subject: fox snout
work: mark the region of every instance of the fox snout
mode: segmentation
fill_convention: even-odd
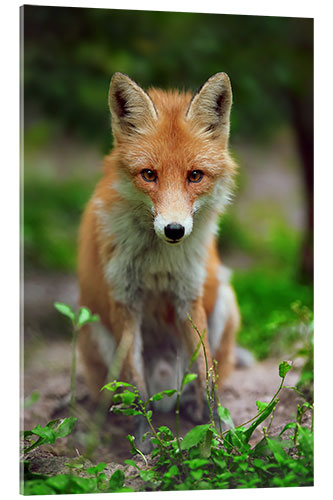
[[[173,243],[178,241],[183,237],[185,233],[185,229],[183,225],[176,222],[172,222],[174,223],[167,224],[164,229],[165,237]]]
[[[192,216],[188,215],[182,220],[174,218],[169,221],[164,218],[161,214],[160,214],[155,217],[154,224],[154,228],[156,233],[158,237],[162,239],[166,242],[170,244],[175,244],[180,243],[191,233],[193,224]]]

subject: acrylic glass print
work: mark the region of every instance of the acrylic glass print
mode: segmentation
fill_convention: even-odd
[[[313,486],[313,19],[55,7],[25,6],[21,8],[23,119],[23,292],[21,450],[21,492],[28,495],[138,491],[195,490],[305,486]]]

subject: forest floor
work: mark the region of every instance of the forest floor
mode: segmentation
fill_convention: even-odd
[[[69,407],[71,352],[70,330],[64,333],[64,319],[53,308],[53,302],[59,299],[72,305],[76,303],[77,291],[75,275],[43,275],[39,274],[25,280],[25,311],[26,333],[24,347],[24,365],[23,392],[26,399],[34,391],[38,391],[40,396],[37,402],[24,411],[22,426],[26,431],[39,424],[45,426],[51,419],[69,417]],[[59,473],[68,472],[66,465],[69,456],[84,455],[93,441],[89,457],[92,463],[107,462],[112,469],[118,464],[131,457],[129,444],[125,436],[133,432],[130,417],[112,415],[105,411],[98,411],[89,399],[82,375],[82,368],[79,362],[77,373],[77,411],[78,421],[71,437],[58,440],[52,447],[45,445],[30,452],[31,471],[53,475]],[[242,424],[257,414],[256,400],[269,402],[279,386],[281,380],[278,373],[279,360],[269,359],[262,362],[254,362],[249,368],[237,368],[228,379],[220,398],[221,404],[228,408],[236,425]],[[302,400],[294,390],[283,389],[270,431],[272,435],[277,435],[287,423],[295,419],[297,404]],[[156,426],[167,425],[174,431],[175,427],[175,414],[154,414],[153,421]],[[287,375],[286,384],[292,386],[297,383],[299,376],[298,368],[293,368]],[[181,418],[180,431],[182,436],[193,427],[193,423]],[[264,421],[253,434],[252,445],[262,438],[262,427],[268,423]],[[41,333],[49,324],[49,334],[47,338]],[[98,421],[98,434],[94,435],[93,426]]]

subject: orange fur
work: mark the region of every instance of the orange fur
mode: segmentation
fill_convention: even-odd
[[[83,215],[79,237],[78,269],[80,292],[80,303],[99,315],[102,323],[112,336],[117,347],[125,337],[129,339],[121,376],[137,385],[143,396],[147,396],[145,367],[150,361],[149,357],[158,355],[159,342],[164,342],[161,356],[176,336],[190,356],[198,341],[198,337],[186,318],[189,313],[201,333],[208,330],[207,319],[215,312],[221,280],[217,277],[221,264],[213,231],[206,229],[216,222],[219,210],[211,200],[218,183],[231,187],[236,167],[228,152],[227,142],[231,92],[227,77],[223,73],[211,78],[194,98],[188,93],[169,92],[153,89],[147,94],[125,75],[116,74],[111,84],[110,99],[115,147],[104,162],[104,173]],[[98,341],[88,325],[79,335],[79,348],[86,372],[86,377],[92,396],[97,398],[100,387],[105,381],[107,370]],[[215,356],[219,364],[220,383],[224,380],[232,367],[234,338],[239,319],[236,301],[233,294],[228,315]],[[140,331],[146,316],[170,326],[170,339],[163,338],[154,344],[152,338]],[[196,391],[198,419],[203,413],[205,386],[205,362],[202,349],[196,361],[198,376]],[[183,292],[180,270],[169,256],[172,252],[184,261],[184,284],[199,274],[197,291],[194,295],[191,286]],[[135,224],[136,218],[148,243],[143,249],[136,250],[135,243],[125,244],[134,237],[127,224]],[[185,227],[184,242],[167,240],[165,226],[175,223]],[[141,275],[138,257],[146,265],[144,251],[153,264]],[[189,176],[194,170],[204,173],[200,182],[189,182]],[[156,174],[156,182],[147,182],[141,173],[148,170]],[[210,367],[212,362],[208,333],[204,340]],[[203,217],[202,228],[203,241],[196,233],[199,217]],[[134,291],[134,299],[126,298],[127,288]],[[133,260],[124,261],[127,252],[133,252]],[[192,264],[191,241],[199,241],[193,248],[193,260]],[[170,243],[184,246],[184,252],[174,247]],[[205,209],[205,216],[196,215],[196,210],[200,214]],[[116,284],[114,276],[121,276]],[[209,209],[200,207],[209,203]],[[212,124],[207,129],[206,122]],[[139,235],[138,248],[141,243]]]

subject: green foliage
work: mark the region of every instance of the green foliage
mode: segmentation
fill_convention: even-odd
[[[133,492],[131,488],[124,486],[124,475],[123,471],[119,469],[114,472],[109,480],[104,472],[99,472],[104,470],[106,464],[102,463],[93,468],[89,468],[84,472],[95,476],[90,478],[86,477],[81,477],[75,474],[61,474],[50,477],[37,474],[26,471],[25,475],[30,478],[24,481],[22,487],[22,494],[27,495],[63,494],[107,493],[122,492]]]
[[[88,200],[96,178],[89,181],[79,178],[63,179],[53,176],[49,178],[44,176],[28,175],[26,170],[23,190],[24,202],[23,222],[24,238],[24,252],[25,266],[29,268],[54,269],[66,271],[74,270],[76,265],[76,242],[79,222],[84,206]]]
[[[306,411],[313,411],[313,406],[306,402],[298,407],[296,422],[289,422],[278,436],[269,436],[265,427],[263,439],[256,445],[251,445],[250,440],[254,430],[268,418],[273,418],[275,408],[279,401],[278,397],[284,386],[285,378],[291,367],[290,363],[283,361],[279,366],[280,386],[269,403],[257,402],[258,414],[249,421],[235,428],[229,411],[218,404],[218,418],[230,427],[227,431],[219,431],[215,423],[195,426],[181,439],[173,434],[169,427],[163,426],[155,430],[149,417],[149,423],[152,430],[154,446],[153,455],[157,460],[150,469],[141,470],[135,462],[125,461],[137,468],[139,475],[149,490],[180,490],[233,488],[306,486],[313,484],[313,432],[302,426],[302,417]],[[118,382],[109,385],[112,392],[122,389],[125,396],[129,385]],[[132,445],[132,450],[135,454],[134,437],[127,436]],[[293,434],[283,437],[287,430]],[[124,403],[126,396],[117,399]],[[132,400],[129,408],[133,408]]]
[[[199,425],[190,430],[185,436],[183,440],[181,442],[181,449],[184,450],[188,450],[194,446],[198,445],[199,443],[203,441],[207,434],[207,433],[210,429],[210,424],[205,424],[203,425]]]
[[[76,314],[72,307],[65,303],[55,302],[54,307],[63,315],[70,319],[74,328],[79,329],[83,326],[88,323],[95,322],[99,322],[99,316],[96,314],[92,314],[88,307],[82,306]]]
[[[49,117],[56,131],[61,130],[65,134],[74,134],[90,141],[99,141],[105,148],[109,143],[109,113],[107,107],[108,80],[116,70],[126,73],[146,87],[153,85],[164,87],[175,86],[196,89],[211,75],[219,71],[226,71],[231,77],[236,103],[232,117],[233,134],[255,137],[267,137],[280,123],[292,119],[292,100],[295,96],[301,100],[311,99],[313,35],[313,19],[190,13],[152,12],[123,10],[24,6],[24,79],[26,106],[25,115],[35,118],[30,125],[36,127],[36,115]],[[39,127],[32,137],[40,146],[42,140],[50,140],[47,127]]]
[[[71,470],[71,474],[61,474],[50,477],[42,474],[34,473],[30,471],[30,462],[25,460],[22,464],[23,468],[23,481],[21,489],[24,495],[67,494],[96,493],[103,492],[107,493],[114,492],[126,492],[134,491],[130,488],[124,486],[124,475],[123,471],[119,469],[114,472],[109,479],[105,473],[103,472],[107,465],[104,461],[95,466],[84,469],[82,464],[66,464]],[[27,439],[34,435],[40,438],[31,445],[24,448],[26,454],[35,448],[44,444],[54,444],[55,440],[62,437],[68,436],[72,431],[77,419],[71,417],[63,419],[51,420],[44,428],[39,425],[30,431],[23,431],[22,438]],[[94,477],[89,478],[76,475],[83,472]]]
[[[24,451],[27,453],[35,448],[44,444],[54,444],[55,440],[60,438],[65,437],[71,433],[75,424],[77,419],[73,417],[68,417],[70,418],[52,420],[43,428],[39,423],[36,427],[29,431],[23,431],[21,434],[24,439],[30,439],[31,443],[29,446],[25,447]],[[31,439],[31,436],[35,436],[39,437],[35,441]]]
[[[231,428],[234,428],[234,424],[230,413],[228,409],[221,406],[221,405],[218,401],[218,408],[217,406],[218,416],[220,420]]]
[[[311,313],[313,297],[313,291],[311,287],[300,283],[288,273],[281,269],[267,268],[260,268],[235,272],[232,279],[237,295],[242,317],[242,326],[238,337],[241,344],[251,350],[258,359],[263,359],[270,355],[280,355],[288,350],[298,341],[304,342],[305,338],[303,334],[304,326],[304,319],[300,317],[294,307],[297,300]]]
[[[63,315],[67,317],[71,320],[72,324],[75,325],[76,321],[76,316],[74,311],[72,307],[64,303],[55,302],[54,305],[55,308]]]
[[[313,288],[311,284],[302,282],[298,274],[299,268],[299,258],[302,241],[300,234],[291,228],[277,216],[270,218],[267,231],[260,238],[253,229],[253,223],[249,229],[233,213],[223,215],[220,221],[219,228],[219,240],[223,256],[224,252],[244,255],[252,261],[251,265],[235,270],[232,275],[232,283],[235,289],[241,313],[241,327],[238,337],[239,343],[253,352],[258,359],[263,359],[269,356],[282,356],[288,351],[293,351],[293,345],[302,344],[302,349],[298,355],[306,357],[311,349],[311,343],[308,332],[313,321]],[[309,364],[309,374],[312,369]]]
[[[282,378],[284,378],[287,374],[289,371],[291,367],[290,363],[283,361],[279,366],[279,376]]]

